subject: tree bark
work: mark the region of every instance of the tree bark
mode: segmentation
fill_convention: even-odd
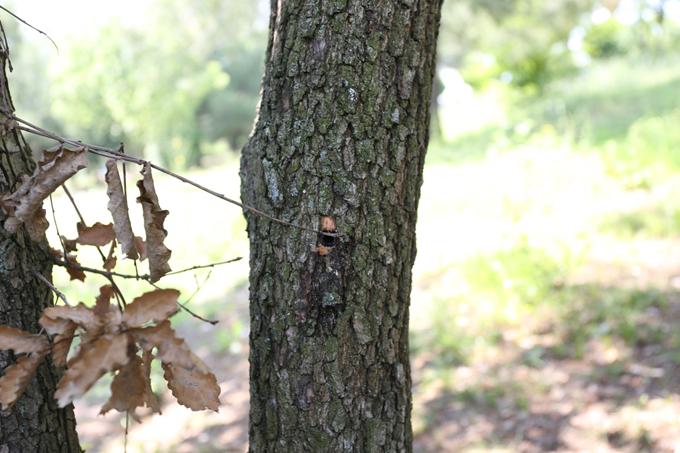
[[[242,200],[285,220],[316,229],[335,225],[341,236],[335,239],[274,223],[246,211],[250,244],[250,452],[407,452],[412,450],[411,401],[408,329],[411,270],[416,253],[415,228],[424,159],[428,141],[429,113],[441,0],[272,0],[269,41],[258,120],[241,159]]]
[[[28,387],[25,393],[10,411],[0,412],[0,453],[59,452],[80,452],[72,406],[59,410],[53,396],[58,376],[49,359],[40,366],[36,376]],[[43,309],[53,301],[50,289],[33,274],[38,272],[49,279],[51,275],[51,262],[47,241],[32,242],[23,228],[16,234],[10,234],[2,227],[5,217],[0,209],[0,325],[9,325],[33,332],[39,332],[38,319]],[[19,131],[11,127],[11,123],[3,112],[13,112],[13,106],[9,90],[6,72],[9,51],[3,32],[0,36],[0,100],[0,122],[3,126],[0,135],[0,194],[11,192],[16,189],[20,175],[30,175],[35,167],[30,150]],[[15,361],[13,355],[7,351],[0,351],[0,372]]]

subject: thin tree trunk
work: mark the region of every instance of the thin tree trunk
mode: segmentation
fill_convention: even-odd
[[[0,412],[0,453],[65,452],[80,452],[75,426],[75,420],[72,406],[62,409],[58,408],[53,397],[58,375],[48,359],[40,368],[36,377],[23,395],[11,410]],[[47,241],[32,242],[22,228],[17,234],[9,234],[2,228],[5,218],[0,209],[0,325],[11,325],[28,331],[39,332],[37,321],[43,308],[52,303],[52,296],[49,289],[34,276],[37,271],[48,278],[52,274]],[[8,48],[3,32],[0,36],[0,101],[0,121],[4,127],[0,127],[0,194],[14,191],[21,175],[31,174],[35,166],[30,150],[19,131],[12,129],[4,112],[13,112],[13,107],[5,70],[8,58]],[[0,351],[0,372],[15,361],[13,356],[6,351]]]
[[[430,117],[430,104],[441,0],[272,0],[269,43],[259,116],[251,139],[243,150],[241,165],[243,201],[274,213],[277,217],[313,228],[336,226],[341,236],[335,239],[280,225],[247,213],[250,242],[250,384],[251,388],[250,445],[251,452],[411,452],[411,402],[408,329],[411,270],[415,255],[415,226]]]

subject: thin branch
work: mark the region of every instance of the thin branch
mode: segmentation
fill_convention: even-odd
[[[6,12],[14,18],[37,32],[43,35],[48,39],[49,39],[59,54],[59,49],[55,41],[45,32],[32,25],[5,7],[0,5],[0,9],[4,10]]]
[[[186,312],[193,317],[199,320],[207,323],[213,325],[219,324],[219,320],[213,320],[207,319],[197,314],[188,308],[187,309],[186,305],[179,302],[177,302],[177,305]]]
[[[184,310],[189,314],[197,319],[215,326],[220,321],[216,320],[209,320],[200,316],[185,306],[188,305],[203,287],[210,277],[212,273],[212,270],[210,270],[204,279],[202,283],[199,284],[197,280],[197,286],[195,290],[184,303],[177,302],[177,305]]]
[[[128,445],[129,425],[129,411],[130,410],[126,411],[125,419],[125,423],[124,444],[124,453],[127,453],[128,449]]]
[[[150,274],[138,274],[134,275],[121,273],[113,271],[108,271],[70,263],[59,259],[54,259],[55,264],[63,267],[98,274],[107,277],[107,278],[116,277],[128,279],[140,280],[150,282],[151,278]],[[210,268],[239,261],[243,257],[238,257],[230,260],[203,265],[195,266],[188,268],[168,273],[164,277],[171,275],[175,275],[186,272],[198,269]]]
[[[89,267],[85,266],[68,263],[64,261],[58,259],[54,259],[54,263],[59,266],[83,271],[98,274],[108,278],[115,276],[116,277],[127,279],[143,280],[148,281],[151,277],[148,275],[136,275],[124,274],[112,271],[107,271]]]
[[[161,166],[155,164],[149,161],[126,154],[114,149],[92,144],[88,144],[81,141],[64,138],[55,133],[42,128],[19,117],[10,112],[3,112],[7,115],[19,123],[23,124],[23,126],[17,125],[17,129],[36,135],[51,139],[60,143],[70,145],[76,147],[85,147],[88,152],[104,157],[130,162],[140,165],[148,164],[151,168],[181,181],[224,201],[239,207],[245,212],[251,212],[259,216],[280,224],[315,233],[329,237],[338,237],[343,235],[339,233],[326,232],[296,224],[288,221],[277,218],[254,207],[235,200]]]
[[[86,226],[86,223],[82,214],[77,205],[74,198],[71,193],[68,189],[65,183],[64,182],[61,186],[64,191],[69,199],[80,220],[83,224],[83,226]]]
[[[203,265],[199,265],[175,271],[170,272],[164,275],[167,276],[174,275],[194,270],[208,268],[212,268],[221,265],[232,263],[238,261],[242,260],[242,256],[228,260],[214,263]]]
[[[36,271],[34,271],[34,275],[52,290],[67,306],[71,306],[71,305],[64,294],[59,290],[46,278],[43,275]]]
[[[60,233],[57,220],[56,218],[56,214],[53,202],[52,194],[50,194],[49,199],[51,210],[53,220],[55,227],[55,229],[61,245],[64,258],[65,261],[67,257],[67,252],[65,243],[64,238]]]

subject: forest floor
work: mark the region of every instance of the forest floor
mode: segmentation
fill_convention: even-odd
[[[629,189],[610,176],[601,161],[593,155],[566,150],[526,148],[460,164],[439,164],[427,166],[420,213],[418,259],[415,267],[412,307],[412,351],[415,452],[536,452],[545,451],[604,452],[672,452],[680,446],[680,338],[677,327],[680,320],[680,237],[658,233],[655,238],[626,230],[657,216],[672,210],[663,200],[680,199],[680,179],[671,178],[652,189]],[[217,452],[246,450],[248,397],[246,264],[241,262],[210,277],[193,303],[197,312],[222,321],[216,328],[183,315],[175,325],[215,371],[223,392],[220,413],[194,413],[178,405],[165,391],[163,415],[143,416],[143,423],[129,422],[128,452]],[[88,451],[121,452],[125,419],[118,414],[96,415],[108,392],[104,383],[76,406],[81,440]],[[172,189],[170,182],[162,181],[159,193],[190,210],[199,209],[183,203],[183,188]],[[242,222],[236,215],[209,223],[233,232]],[[170,224],[170,236],[199,236],[202,232]],[[230,169],[200,173],[197,177],[209,185]],[[191,264],[177,238],[178,267]],[[219,293],[227,278],[233,282],[228,294]],[[176,285],[191,293],[192,279]],[[440,225],[448,225],[448,234],[441,238]]]

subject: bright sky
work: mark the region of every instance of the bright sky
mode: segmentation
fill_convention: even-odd
[[[91,0],[14,0],[10,2],[1,2],[15,13],[33,25],[49,34],[59,44],[59,40],[68,36],[81,35],[102,26],[105,22],[113,17],[117,17],[126,23],[139,23],[144,21],[144,12],[152,0],[117,0],[113,1]],[[31,33],[23,33],[27,36]]]

